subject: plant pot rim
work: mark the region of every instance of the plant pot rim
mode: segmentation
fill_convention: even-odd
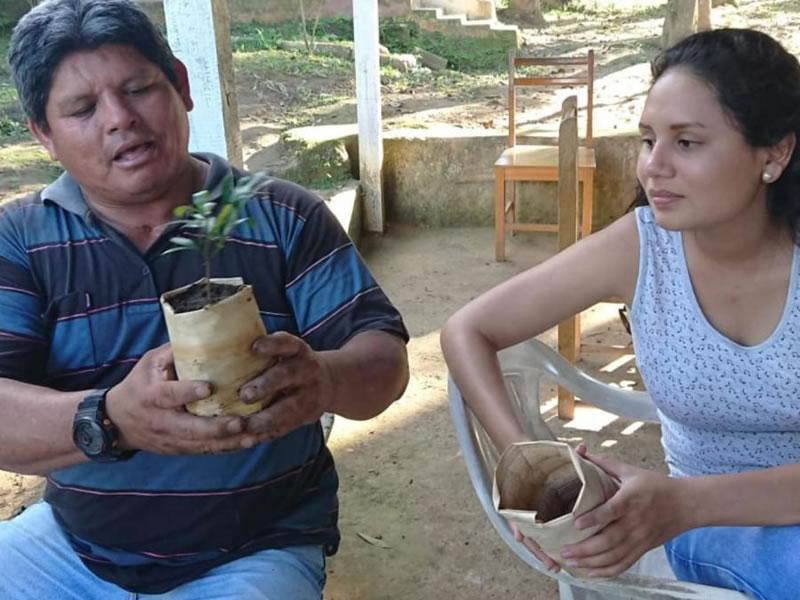
[[[209,282],[213,283],[240,286],[239,290],[233,294],[211,304],[206,304],[201,308],[189,311],[183,311],[176,313],[170,302],[172,298],[184,292],[193,286],[203,283],[205,278],[202,278],[196,281],[160,294],[160,302],[163,310],[171,315],[184,315],[195,314],[199,312],[207,310],[213,307],[221,306],[234,300],[238,294],[244,290],[253,287],[248,284],[245,284],[242,277],[222,277],[216,278],[212,277]]]
[[[581,482],[581,488],[574,502],[572,510],[560,516],[545,522],[538,522],[538,526],[554,527],[575,517],[574,511],[579,508],[586,489],[586,481],[579,455],[571,445],[565,442],[546,440],[515,442],[505,450],[498,461],[498,466],[503,458],[513,452],[521,452],[523,447],[532,446],[548,446],[556,448],[562,456],[566,451],[574,470]],[[494,501],[495,509],[507,516],[515,516],[528,515],[532,512],[539,512],[529,510],[505,508],[499,508],[500,494],[498,482],[495,473],[494,480],[494,490],[496,494]]]

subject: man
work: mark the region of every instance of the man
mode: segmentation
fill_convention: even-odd
[[[326,411],[361,420],[378,414],[402,394],[407,381],[406,328],[327,208],[308,191],[275,179],[249,201],[246,210],[254,225],[237,232],[213,264],[215,277],[242,276],[253,288],[269,334],[255,342],[252,352],[278,363],[240,389],[244,401],[268,400],[265,409],[249,417],[194,417],[183,405],[210,394],[207,382],[176,381],[158,296],[201,277],[200,258],[189,252],[163,254],[180,226],[168,225],[175,207],[187,203],[195,190],[215,188],[234,169],[218,156],[188,154],[188,112],[192,107],[187,73],[149,21],[130,0],[46,0],[23,17],[12,34],[9,60],[31,131],[66,171],[58,180],[34,196],[0,208],[0,469],[48,476],[45,500],[0,526],[0,598],[130,599],[130,592],[174,599],[320,598],[325,577],[324,558],[338,548],[336,473],[317,420]],[[95,437],[72,436],[77,422],[92,424]]]

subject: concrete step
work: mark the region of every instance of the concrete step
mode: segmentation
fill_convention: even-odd
[[[496,15],[494,3],[494,0],[412,0],[412,8],[439,8],[443,10],[444,14],[464,14],[468,20],[474,20],[495,19]]]
[[[445,13],[442,8],[414,8],[413,13],[424,18],[435,19],[444,23],[451,23],[456,22],[465,27],[485,27],[492,30],[499,31],[518,31],[517,25],[502,23],[496,20],[488,19],[469,19],[463,14],[458,14],[454,13],[450,14]]]
[[[516,41],[516,46],[519,47],[520,39],[520,33],[517,26],[501,23],[495,20],[487,19],[474,20],[468,19],[462,14],[446,14],[442,8],[434,7],[413,8],[412,14],[421,22],[425,22],[429,24],[425,29],[437,29],[455,35],[459,35],[458,30],[462,30],[460,35],[472,37],[478,37],[494,35],[508,35]],[[439,26],[429,27],[436,22]]]

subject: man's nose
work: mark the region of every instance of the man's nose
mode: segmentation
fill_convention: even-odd
[[[138,121],[138,117],[136,113],[129,105],[125,98],[114,95],[105,99],[104,103],[104,107],[105,126],[108,133],[113,133],[120,130],[126,130],[131,128],[136,125]]]

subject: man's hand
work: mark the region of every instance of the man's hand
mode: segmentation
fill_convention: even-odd
[[[259,412],[247,417],[247,432],[255,435],[258,441],[266,441],[280,437],[301,426],[316,422],[327,409],[335,382],[329,366],[323,358],[323,354],[312,350],[303,340],[286,332],[278,332],[258,339],[253,343],[252,352],[275,363],[263,373],[241,387],[240,398],[247,403],[265,401],[265,408]]]
[[[160,454],[205,454],[239,450],[248,436],[243,434],[244,422],[241,417],[199,417],[185,411],[186,404],[209,396],[213,391],[208,383],[196,381],[177,381],[174,372],[174,363],[171,349],[168,344],[145,353],[125,379],[117,385],[110,389],[106,397],[106,406],[109,416],[119,430],[121,446],[127,449],[140,449]]]
[[[578,450],[580,454],[620,481],[620,489],[607,501],[596,508],[580,516],[576,521],[576,527],[582,530],[599,524],[600,529],[596,534],[580,543],[564,546],[560,554],[567,559],[566,566],[590,569],[588,575],[592,577],[613,577],[630,568],[643,554],[690,528],[686,516],[689,510],[685,505],[681,491],[682,482],[661,474],[631,466],[616,460],[587,454],[582,445]]]

